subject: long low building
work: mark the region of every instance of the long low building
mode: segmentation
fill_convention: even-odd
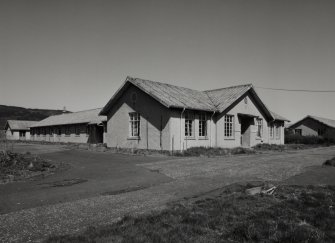
[[[105,106],[99,114],[107,116],[107,132],[105,142],[108,147],[114,147],[167,150],[184,150],[188,148],[197,146],[214,147],[252,147],[259,143],[284,144],[284,123],[289,120],[270,111],[259,97],[251,84],[241,85],[214,90],[200,91],[158,82],[128,77],[119,89]]]
[[[104,143],[104,136],[106,129],[106,116],[98,115],[101,110],[99,107],[99,109],[95,109],[57,115],[51,116],[47,118],[36,123],[30,127],[31,139],[33,141],[63,142],[78,143]]]
[[[36,121],[18,120],[8,120],[5,125],[5,133],[6,139],[11,140],[29,140],[30,138],[30,126],[31,126],[37,123]]]

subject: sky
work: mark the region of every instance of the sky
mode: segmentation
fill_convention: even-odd
[[[0,104],[34,108],[61,109],[65,106],[67,110],[74,111],[103,107],[128,76],[163,82],[199,90],[207,90],[248,83],[252,83],[261,98],[268,108],[292,121],[296,121],[307,115],[314,115],[334,119],[335,93],[314,93],[265,90],[257,87],[320,90],[335,90],[335,0],[328,0],[242,0],[89,0],[0,0]]]

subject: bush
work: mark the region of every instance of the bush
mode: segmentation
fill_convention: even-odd
[[[329,137],[313,136],[302,136],[298,134],[292,134],[285,136],[285,143],[290,144],[298,144],[317,145],[323,145],[334,144],[335,140],[333,140]]]
[[[232,148],[227,148],[213,147],[215,148],[199,146],[201,147],[192,147],[181,153],[174,154],[174,155],[181,156],[221,156],[226,155],[245,154],[252,154],[256,152],[253,149],[240,147]]]
[[[335,157],[329,160],[326,160],[323,164],[323,165],[328,166],[334,166],[335,168]]]

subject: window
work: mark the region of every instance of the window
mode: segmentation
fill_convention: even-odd
[[[42,128],[42,135],[45,136],[46,134],[46,128]]]
[[[295,134],[302,135],[302,129],[295,129],[294,132],[295,130]]]
[[[129,127],[130,137],[139,137],[140,135],[140,114],[138,113],[129,113]]]
[[[270,137],[273,138],[274,138],[274,126],[272,123],[270,126]]]
[[[280,137],[280,127],[278,124],[276,127],[276,138],[279,139]]]
[[[321,128],[319,128],[318,131],[318,136],[323,136],[325,132],[325,129]]]
[[[81,132],[80,126],[75,126],[75,134],[76,136],[80,136],[80,132]]]
[[[65,126],[65,134],[66,136],[70,136],[70,126]]]
[[[36,131],[37,136],[39,137],[40,135],[40,128],[37,128]]]
[[[206,113],[200,113],[199,116],[199,136],[202,137],[206,137],[207,135],[207,120]]]
[[[86,136],[89,136],[90,131],[89,126],[86,126]]]
[[[186,112],[185,115],[185,137],[192,137],[194,136],[193,129],[194,125],[193,127],[194,121],[194,114],[190,112]]]
[[[257,118],[257,135],[258,137],[262,137],[263,133],[263,119],[261,118]]]
[[[61,136],[62,130],[61,132],[61,128],[57,128],[57,135],[60,136]]]
[[[26,136],[26,132],[24,131],[20,131],[19,134],[20,137],[25,137]]]
[[[49,132],[50,136],[53,136],[54,130],[52,127],[50,129],[49,127]]]
[[[224,119],[224,137],[229,138],[233,138],[234,136],[234,116],[232,115],[226,115]]]

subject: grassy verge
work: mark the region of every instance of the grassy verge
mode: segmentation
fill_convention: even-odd
[[[53,173],[57,170],[64,167],[65,169],[65,164],[60,163],[56,164],[36,156],[31,155],[30,153],[24,154],[20,154],[7,151],[6,153],[2,151],[0,154],[0,182],[2,184],[15,181],[42,175],[44,176],[48,174]]]
[[[273,195],[260,195],[250,196],[245,194],[245,189],[249,187],[241,184],[233,187],[228,187],[210,196],[189,200],[174,204],[162,211],[139,216],[127,216],[118,222],[111,225],[100,227],[90,227],[84,232],[78,235],[51,236],[46,242],[335,242],[335,187],[330,186],[324,187],[315,187],[279,186]]]

